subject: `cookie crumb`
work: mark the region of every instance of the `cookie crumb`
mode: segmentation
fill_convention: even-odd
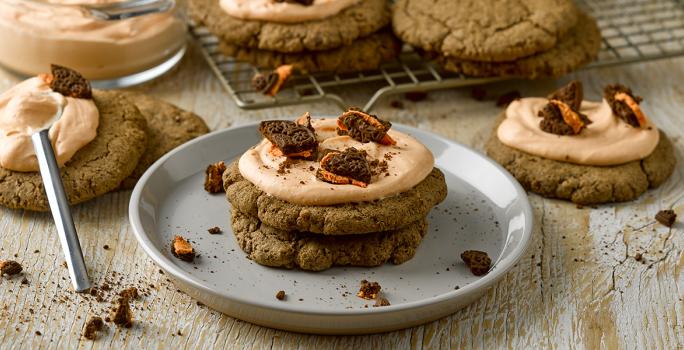
[[[378,297],[373,307],[379,307],[390,306],[390,304],[389,300],[383,297]]]
[[[426,99],[428,95],[427,92],[423,91],[411,91],[405,93],[405,98],[413,102],[418,102],[422,101]]]
[[[498,97],[496,104],[496,106],[500,107],[504,107],[509,105],[512,102],[516,100],[521,98],[523,96],[517,90],[513,90],[503,94]]]
[[[208,166],[205,171],[206,176],[204,185],[204,189],[210,193],[217,193],[224,192],[222,176],[226,168],[225,162],[221,161]]]
[[[369,300],[372,299],[376,299],[381,289],[381,287],[378,282],[370,282],[365,279],[361,281],[360,286],[359,292],[357,294],[358,297]]]
[[[484,88],[480,87],[473,87],[471,90],[471,96],[474,100],[479,101],[484,101],[487,97],[487,92]]]
[[[281,290],[277,292],[275,296],[277,300],[284,300],[286,295],[284,291],[282,290]]]
[[[643,260],[643,256],[642,253],[637,253],[634,257],[637,262],[641,262]]]
[[[172,242],[171,249],[173,255],[179,259],[184,261],[191,262],[195,259],[195,252],[192,246],[187,240],[177,234]]]
[[[40,336],[43,334],[39,331],[35,331],[35,335]]]
[[[120,291],[119,296],[132,300],[138,299],[139,295],[138,291],[136,287],[131,287]]]
[[[111,311],[111,319],[116,325],[120,327],[131,328],[133,323],[132,318],[132,312],[130,308],[129,300],[127,298],[121,297],[115,303]]]
[[[662,210],[657,213],[655,217],[656,220],[660,223],[668,227],[672,227],[675,221],[676,221],[677,215],[674,211],[675,210],[671,210],[667,209],[669,210]]]
[[[392,100],[390,103],[390,107],[397,109],[404,109],[404,104],[400,101],[396,100]]]
[[[83,335],[85,339],[92,340],[96,340],[98,337],[98,332],[102,331],[104,324],[102,318],[97,316],[92,316],[94,317],[90,317],[86,324]]]
[[[0,261],[0,276],[5,275],[11,276],[14,275],[18,274],[23,270],[22,265],[15,261],[11,260],[7,260],[5,261]]]
[[[461,258],[466,264],[470,270],[473,275],[478,276],[482,276],[488,273],[491,266],[491,260],[486,252],[479,251],[475,250],[468,250],[461,253]]]
[[[46,81],[49,84],[51,89],[56,92],[68,97],[84,99],[92,99],[92,90],[89,81],[84,78],[81,74],[72,69],[53,64],[51,66],[51,72]]]
[[[209,233],[212,234],[218,234],[222,232],[221,228],[217,226],[216,226],[209,229],[208,230]]]
[[[108,250],[111,248],[107,245],[104,245],[103,248],[104,250]]]

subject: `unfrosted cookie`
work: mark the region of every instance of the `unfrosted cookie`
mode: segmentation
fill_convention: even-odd
[[[226,42],[220,42],[219,49],[224,54],[235,58],[240,61],[245,61],[259,67],[268,68],[275,68],[282,65],[291,64],[300,71],[309,73],[324,72],[335,72],[339,73],[365,71],[378,68],[382,63],[392,60],[401,52],[401,42],[388,31],[382,31],[353,41],[351,44],[328,50],[320,51],[309,51],[298,53],[282,53],[274,51],[253,49],[230,44]]]
[[[229,165],[223,176],[224,186],[228,200],[236,210],[257,218],[267,225],[286,231],[298,231],[318,233],[330,235],[361,234],[393,230],[404,227],[425,217],[429,211],[446,197],[447,189],[443,173],[436,168],[422,181],[410,190],[394,196],[370,202],[353,203],[327,206],[306,206],[289,203],[265,193],[241,176],[236,161]]]
[[[121,189],[132,189],[149,166],[166,153],[178,146],[192,139],[209,132],[207,125],[200,117],[193,113],[186,111],[166,102],[143,94],[131,93],[124,94],[139,110],[146,121],[147,144],[144,152],[132,174],[121,183]]]
[[[83,202],[116,189],[122,181],[132,173],[145,149],[146,137],[144,119],[136,107],[129,102],[121,92],[95,90],[92,95],[100,115],[96,138],[81,149],[60,169],[65,191],[72,205]],[[12,208],[44,211],[49,209],[41,177],[39,172],[17,172],[0,168],[0,205]]]
[[[386,26],[390,20],[389,6],[385,0],[365,0],[344,10],[333,16],[316,21],[310,21],[292,24],[239,19],[228,15],[220,6],[218,0],[191,0],[189,5],[191,17],[198,22],[207,26],[208,30],[218,37],[222,41],[238,46],[289,53],[327,50],[350,44],[355,40],[373,33]]]
[[[400,264],[412,258],[427,230],[427,220],[423,218],[400,229],[392,231],[359,235],[330,236],[301,232],[294,232],[277,229],[264,224],[254,217],[232,210],[232,228],[239,245],[251,260],[265,266],[292,268],[297,267],[304,270],[320,271],[335,266],[376,266],[389,262]]]
[[[551,49],[577,22],[577,10],[571,0],[398,0],[394,8],[392,22],[395,33],[404,41],[424,50],[463,60],[488,61],[509,61]]]
[[[657,187],[670,177],[675,167],[676,160],[671,142],[663,132],[660,133],[660,140],[653,153],[644,159],[615,166],[595,166],[581,165],[551,160],[523,152],[507,146],[500,142],[496,134],[497,126],[505,117],[501,116],[488,141],[486,149],[488,155],[503,166],[528,190],[546,197],[565,199],[570,200],[575,203],[584,205],[627,201],[635,199],[650,188]]]
[[[577,25],[564,37],[560,40],[556,46],[547,51],[513,61],[503,62],[487,62],[462,60],[450,57],[438,56],[437,60],[447,70],[475,77],[487,77],[494,76],[527,78],[558,77],[566,74],[595,59],[600,48],[601,42],[601,34],[595,20],[586,14],[580,13]]]

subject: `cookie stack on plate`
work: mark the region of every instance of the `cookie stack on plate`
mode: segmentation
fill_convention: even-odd
[[[328,1],[295,0],[289,1],[267,0],[190,0],[190,11],[192,18],[219,38],[219,49],[226,55],[265,68],[273,68],[283,65],[293,65],[295,69],[304,72],[352,72],[375,69],[382,63],[392,59],[400,52],[401,44],[389,29],[390,12],[387,0],[350,0]]]
[[[260,128],[264,139],[227,167],[223,175],[223,184],[228,201],[232,204],[231,214],[233,231],[240,246],[252,260],[262,265],[318,271],[335,266],[376,266],[388,262],[399,264],[411,259],[427,231],[427,216],[430,210],[446,198],[447,190],[444,175],[434,165],[432,153],[414,137],[389,129],[392,124],[357,110],[349,110],[338,119],[301,119],[296,122],[282,120],[262,122]]]
[[[51,119],[59,108],[55,107],[59,102],[62,110],[61,117],[50,129],[50,137],[53,142],[66,194],[71,204],[81,203],[112,191],[132,188],[140,177],[151,164],[164,154],[179,145],[208,131],[206,124],[196,115],[154,98],[139,94],[111,91],[92,90],[89,82],[78,73],[67,68],[53,65],[51,73],[30,78],[0,94],[0,183],[0,205],[11,208],[44,211],[49,209],[29,132],[35,123],[40,124]],[[55,96],[54,102],[44,96]]]
[[[499,0],[398,0],[393,11],[393,27],[396,34],[403,40],[424,52],[427,57],[434,59],[447,70],[473,77],[513,77],[528,78],[559,77],[595,59],[600,48],[601,38],[600,32],[594,19],[577,9],[571,0],[521,0],[517,1]]]

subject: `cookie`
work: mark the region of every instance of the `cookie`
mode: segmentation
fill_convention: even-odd
[[[394,196],[370,202],[353,203],[327,206],[306,206],[289,203],[267,194],[242,177],[236,161],[229,165],[223,176],[224,186],[227,198],[235,210],[257,218],[267,225],[286,231],[300,231],[331,235],[360,234],[393,230],[404,227],[425,217],[429,211],[446,197],[447,189],[443,173],[436,168],[421,182],[410,190]]]
[[[647,157],[641,160],[614,166],[595,166],[581,165],[551,160],[523,152],[507,146],[500,142],[496,134],[498,124],[504,119],[503,114],[485,146],[488,155],[507,169],[521,184],[526,189],[546,197],[566,199],[578,204],[585,205],[627,201],[635,199],[650,188],[655,188],[667,180],[674,170],[676,163],[673,146],[670,141],[664,133],[660,132],[660,140],[654,151]]]
[[[561,39],[577,22],[577,10],[571,0],[398,0],[394,8],[392,24],[396,35],[404,41],[416,47],[455,59],[491,62],[510,61],[548,50],[557,45]]]
[[[146,121],[147,144],[144,152],[132,174],[121,183],[121,189],[132,189],[142,175],[155,161],[174,148],[190,140],[209,132],[209,129],[203,119],[195,114],[181,109],[169,103],[143,94],[125,93],[126,97],[136,106]]]
[[[333,16],[316,21],[310,21],[294,24],[245,20],[229,16],[220,6],[218,0],[191,0],[189,6],[190,14],[194,20],[204,25],[221,41],[237,46],[288,53],[328,50],[351,44],[356,39],[367,36],[386,26],[390,21],[389,7],[385,0],[365,0],[340,12]]]
[[[304,270],[319,271],[327,269],[333,266],[376,266],[389,262],[400,264],[412,258],[427,230],[427,220],[423,218],[400,229],[392,231],[360,235],[326,236],[303,232],[296,232],[281,230],[264,224],[254,217],[232,210],[232,227],[238,243],[243,251],[248,254],[248,258],[262,265],[277,267],[293,268],[297,267]]]
[[[594,19],[584,13],[580,13],[577,24],[566,36],[562,38],[556,46],[547,51],[513,61],[499,62],[489,62],[462,60],[451,57],[439,56],[435,58],[446,70],[474,77],[513,77],[534,79],[545,77],[560,77],[595,59],[600,48],[601,42],[601,36],[600,31]]]
[[[286,53],[248,48],[230,44],[226,42],[219,42],[219,49],[224,55],[233,57],[237,60],[247,62],[260,68],[275,68],[282,65],[291,64],[300,72],[311,73],[324,72],[347,73],[376,69],[383,63],[390,61],[399,55],[401,51],[401,42],[388,31],[382,31],[355,40],[349,44],[333,49],[321,51],[309,51],[298,53]]]
[[[94,90],[93,99],[100,113],[100,118],[96,138],[76,153],[73,158],[60,169],[65,191],[71,205],[86,201],[116,189],[133,171],[144,152],[147,138],[145,131],[145,120],[136,107],[129,102],[121,92]],[[12,208],[45,211],[50,208],[46,198],[41,177],[39,172],[17,172],[0,168],[0,205]]]

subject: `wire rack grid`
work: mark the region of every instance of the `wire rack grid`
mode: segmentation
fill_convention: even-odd
[[[371,110],[380,99],[390,95],[413,91],[424,91],[478,85],[503,80],[503,78],[476,78],[447,72],[423,58],[407,46],[395,61],[385,64],[376,70],[358,73],[342,74],[327,73],[319,74],[297,74],[290,78],[282,90],[274,97],[264,95],[252,89],[251,78],[260,70],[256,67],[223,55],[218,48],[220,41],[205,28],[190,21],[189,28],[192,35],[199,43],[204,57],[224,88],[241,109],[257,109],[308,103],[326,100],[333,102],[344,110],[350,105],[335,91],[361,84],[373,84],[378,87],[365,104],[364,110]],[[583,68],[586,69],[638,62],[684,55],[684,0],[577,0],[577,5],[595,17],[602,33],[602,44],[597,60]]]

